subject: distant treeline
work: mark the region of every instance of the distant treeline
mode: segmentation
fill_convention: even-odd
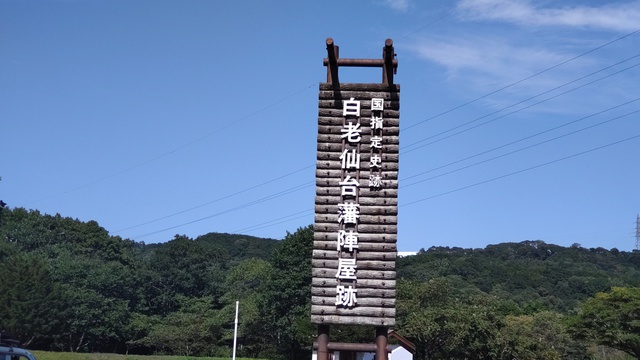
[[[279,241],[242,235],[211,233],[192,239],[179,235],[161,244],[146,244],[112,236],[94,221],[83,222],[58,215],[53,216],[18,208],[0,209],[0,329],[20,339],[25,347],[40,350],[205,356],[231,356],[235,302],[240,301],[238,356],[277,359],[308,359],[317,329],[310,322],[312,226],[301,228]],[[640,253],[601,248],[586,249],[577,244],[567,248],[536,241],[492,245],[482,249],[433,247],[397,261],[397,332],[416,344],[416,359],[472,358],[477,359],[620,359],[640,353]],[[373,329],[351,326],[332,326],[332,341],[373,342]],[[611,333],[603,333],[594,317],[606,323]]]

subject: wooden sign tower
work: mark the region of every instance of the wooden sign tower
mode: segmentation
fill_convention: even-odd
[[[382,59],[341,59],[337,47],[330,38],[326,41],[328,56],[323,62],[327,69],[327,82],[320,84],[319,93],[314,242],[312,261],[312,298],[311,319],[318,327],[318,360],[328,360],[329,351],[375,351],[377,360],[387,359],[387,329],[395,325],[396,285],[395,262],[396,258],[399,133],[399,87],[393,80],[397,67],[392,39],[386,39]],[[352,324],[376,327],[376,344],[352,344],[329,342],[329,327],[333,324]],[[345,67],[382,67],[382,83],[339,83],[338,69]]]

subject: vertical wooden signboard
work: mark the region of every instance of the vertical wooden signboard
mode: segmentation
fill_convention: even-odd
[[[396,285],[395,262],[396,258],[399,132],[399,85],[393,83],[393,71],[397,66],[391,40],[386,41],[382,60],[362,59],[340,59],[332,40],[327,39],[328,58],[324,60],[328,68],[328,82],[320,84],[319,93],[314,242],[312,261],[312,300],[311,319],[320,327],[333,324],[355,324],[387,328],[395,325]],[[339,83],[337,69],[342,66],[374,66],[383,68],[383,83]]]

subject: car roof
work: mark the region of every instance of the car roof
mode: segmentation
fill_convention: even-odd
[[[0,353],[8,354],[25,355],[33,356],[30,352],[24,349],[15,347],[0,346]]]

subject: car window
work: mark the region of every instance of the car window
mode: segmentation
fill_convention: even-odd
[[[14,355],[4,354],[0,354],[0,360],[31,360],[25,355],[20,355],[12,354]]]

